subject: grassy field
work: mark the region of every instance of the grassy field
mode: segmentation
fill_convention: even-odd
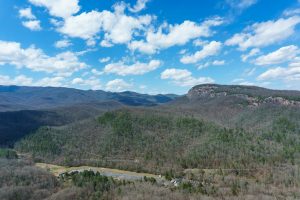
[[[63,173],[67,173],[73,171],[80,171],[89,170],[103,174],[110,174],[114,176],[114,175],[118,177],[128,178],[130,181],[130,177],[135,178],[139,178],[141,179],[145,177],[151,178],[160,179],[159,175],[157,175],[146,173],[140,173],[122,170],[117,169],[105,168],[99,167],[85,166],[73,167],[61,166],[52,164],[42,163],[36,163],[35,165],[40,168],[45,169],[53,174],[53,175],[58,176]]]

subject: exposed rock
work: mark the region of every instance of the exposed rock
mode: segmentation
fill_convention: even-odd
[[[264,99],[263,103],[269,103],[281,105],[290,106],[300,106],[300,102],[298,101],[288,100],[282,97],[269,97],[265,99]]]
[[[188,93],[187,96],[189,99],[205,97],[213,98],[214,97],[225,96],[228,94],[225,92],[217,92],[214,90],[218,88],[218,86],[212,85],[202,85],[204,86],[192,88]]]
[[[212,84],[206,84],[208,85],[203,85],[197,86],[191,89],[186,96],[190,99],[206,99],[219,97],[232,96],[245,100],[248,104],[249,107],[257,107],[263,104],[272,104],[286,106],[300,106],[300,101],[290,100],[283,97],[277,96],[271,96],[267,97],[266,94],[263,98],[261,95],[255,96],[251,95],[250,97],[248,94],[242,93],[243,86],[234,86],[230,88],[230,89],[223,86],[220,86]]]

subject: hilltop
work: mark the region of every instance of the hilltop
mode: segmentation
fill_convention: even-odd
[[[186,180],[171,189],[181,195],[186,194],[188,199],[193,196],[210,197],[217,199],[229,199],[260,196],[265,198],[274,197],[284,199],[299,197],[298,189],[300,184],[298,173],[300,162],[300,110],[299,101],[300,93],[296,91],[281,91],[249,86],[229,86],[210,84],[194,86],[186,95],[180,96],[170,101],[153,106],[138,106],[126,105],[118,101],[111,101],[88,104],[84,103],[65,107],[31,111],[14,111],[15,117],[7,118],[6,123],[10,123],[12,128],[15,123],[12,119],[25,118],[29,119],[26,124],[36,120],[42,123],[36,125],[32,133],[19,136],[14,148],[20,153],[31,157],[34,162],[74,167],[79,166],[89,166],[85,168],[102,167],[161,175],[168,180]],[[153,180],[151,187],[154,194],[161,189],[161,185]],[[141,186],[145,183],[136,182],[134,188]],[[136,188],[129,191],[142,192]],[[134,96],[130,91],[124,94]],[[169,196],[176,193],[171,193],[166,191]],[[78,173],[74,178],[82,176]],[[82,173],[89,177],[93,175]],[[60,195],[68,194],[62,191]],[[149,181],[146,176],[145,182]]]

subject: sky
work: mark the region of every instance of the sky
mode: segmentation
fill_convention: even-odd
[[[67,87],[89,90],[102,90],[118,92],[127,90],[150,94],[167,93],[184,94],[195,85],[209,83],[237,85],[253,85],[275,89],[300,90],[300,0],[270,0],[187,0],[181,1],[165,0],[24,0],[0,0],[0,85],[42,86]]]

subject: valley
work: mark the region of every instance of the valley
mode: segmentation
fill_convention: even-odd
[[[39,124],[30,132],[21,136],[13,144],[13,150],[18,152],[19,162],[27,163],[20,166],[15,163],[19,170],[12,173],[20,173],[30,167],[37,170],[58,181],[51,194],[46,195],[48,199],[70,198],[77,199],[87,195],[89,199],[97,198],[104,199],[127,199],[135,195],[140,197],[136,199],[199,199],[297,199],[300,195],[299,191],[300,181],[300,109],[299,102],[300,92],[272,90],[249,86],[227,86],[211,84],[194,86],[186,95],[174,97],[174,99],[158,105],[129,105],[119,102],[82,103],[67,107],[61,107],[42,110],[30,111],[32,117],[28,118],[28,122],[35,118],[43,123]],[[6,163],[16,162],[12,152],[4,151],[3,155],[12,158],[2,164],[3,169],[8,169]],[[26,111],[12,111],[17,115]],[[49,110],[54,111],[55,115],[48,114]],[[5,144],[12,146],[11,141]],[[13,188],[15,183],[11,182]]]

